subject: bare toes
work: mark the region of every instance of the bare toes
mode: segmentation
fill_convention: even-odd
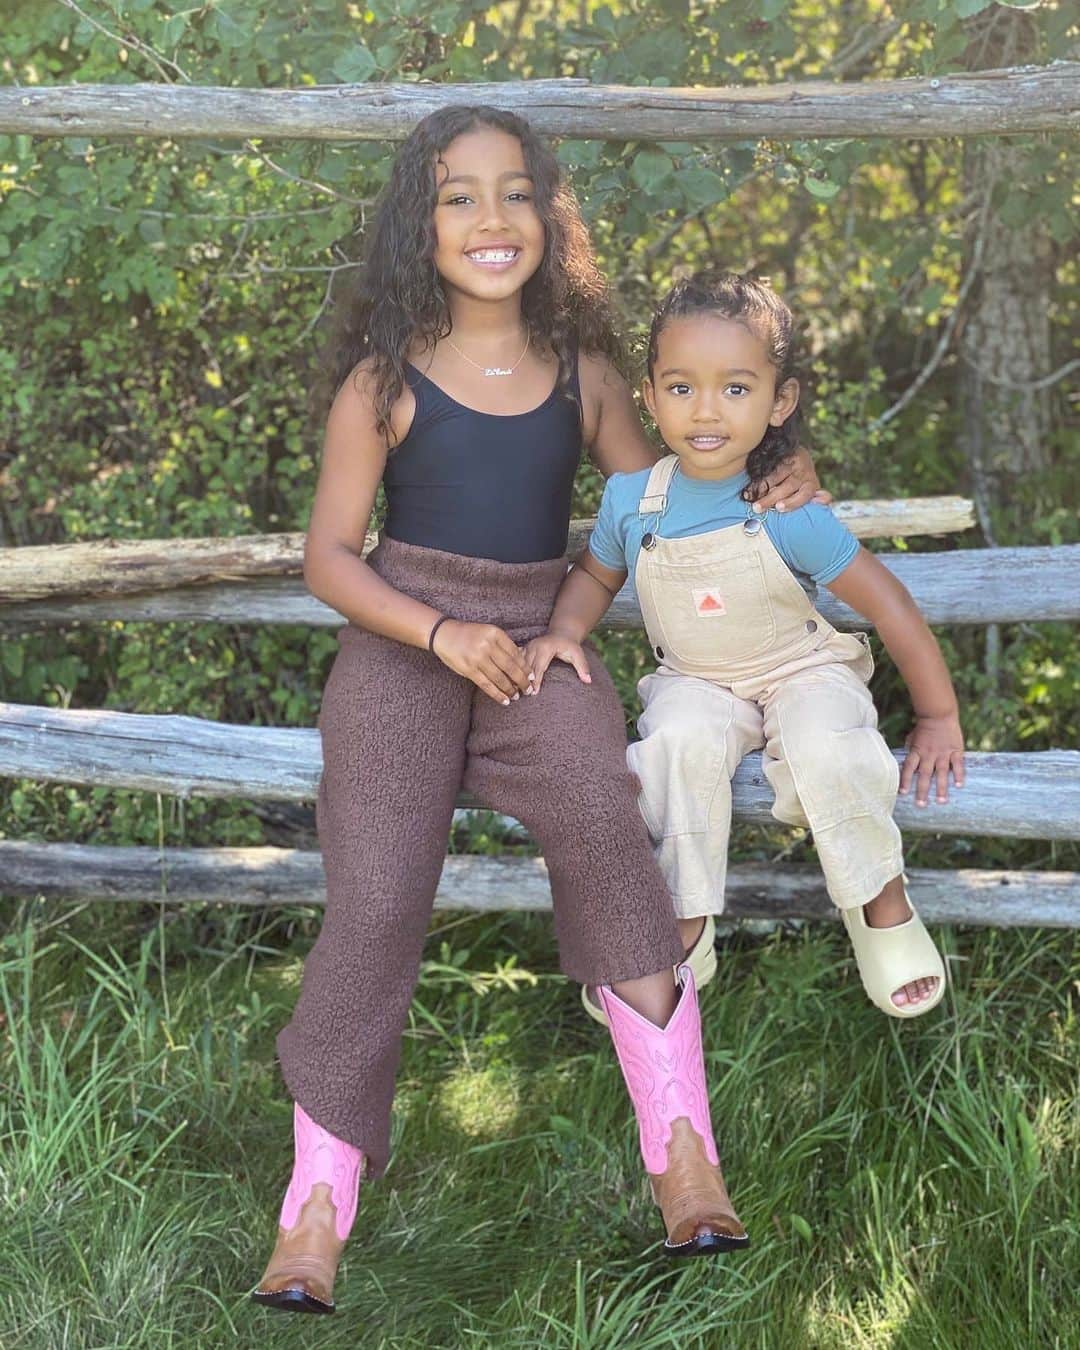
[[[904,1007],[926,1001],[934,995],[937,989],[938,977],[927,977],[918,979],[907,984],[894,991],[891,997],[894,1004],[899,1007]]]

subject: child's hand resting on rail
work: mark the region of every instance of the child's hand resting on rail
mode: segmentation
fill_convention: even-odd
[[[927,806],[931,782],[936,778],[937,792],[936,801],[944,804],[948,799],[948,776],[951,768],[955,786],[959,788],[964,785],[964,743],[958,716],[951,714],[937,717],[917,716],[915,725],[905,742],[907,752],[901,770],[899,791],[903,794],[908,792],[914,778],[916,783],[915,802],[917,806]]]

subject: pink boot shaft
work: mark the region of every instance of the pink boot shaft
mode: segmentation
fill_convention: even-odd
[[[331,1187],[331,1198],[336,1210],[335,1227],[339,1239],[346,1240],[357,1213],[360,1170],[363,1159],[362,1151],[342,1141],[314,1122],[298,1103],[294,1103],[294,1131],[295,1153],[294,1169],[284,1200],[279,1220],[281,1229],[291,1230],[299,1219],[301,1209],[310,1196],[314,1185],[324,1183]]]
[[[664,1173],[669,1165],[668,1147],[672,1138],[672,1123],[685,1116],[703,1142],[707,1159],[714,1167],[720,1164],[713,1135],[703,1064],[700,1019],[692,969],[686,964],[677,967],[682,986],[677,1005],[666,1027],[660,1029],[630,1007],[605,986],[598,986],[598,996],[607,1015],[616,1052],[637,1116],[641,1149],[647,1172],[656,1175]]]

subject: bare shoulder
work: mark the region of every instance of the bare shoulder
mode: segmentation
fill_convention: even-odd
[[[386,438],[378,434],[375,408],[377,381],[373,358],[368,357],[358,363],[344,380],[334,399],[328,418],[327,428],[328,434],[339,427],[350,433],[362,435],[366,442],[373,437],[382,442],[386,450]],[[416,401],[413,392],[406,383],[391,407],[390,426],[390,444],[399,444],[409,430],[415,413]]]
[[[371,362],[366,360],[354,367],[337,392],[327,419],[320,470],[307,537],[304,565],[321,553],[343,547],[361,555],[378,485],[384,473],[391,440],[396,444],[407,435],[415,409],[415,397],[407,387],[391,408],[390,437],[379,429],[375,406],[377,380]]]
[[[579,356],[579,377],[583,395],[598,398],[610,397],[612,394],[630,396],[630,385],[608,356],[598,353],[588,353],[582,352]]]
[[[614,402],[632,406],[632,395],[627,381],[608,357],[600,353],[583,353],[579,354],[579,380],[582,402],[584,438],[586,445],[591,445],[595,440],[605,408],[610,408]]]
[[[632,472],[651,466],[657,458],[645,434],[629,382],[606,356],[593,354],[580,356],[580,380],[582,392],[584,441],[595,464],[606,477],[617,472]]]

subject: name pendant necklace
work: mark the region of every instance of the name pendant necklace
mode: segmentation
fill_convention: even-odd
[[[509,368],[497,366],[485,366],[472,360],[447,336],[444,341],[463,359],[469,364],[482,372],[486,376],[511,376],[523,360],[529,349],[532,334],[528,332],[525,345],[517,361]]]

